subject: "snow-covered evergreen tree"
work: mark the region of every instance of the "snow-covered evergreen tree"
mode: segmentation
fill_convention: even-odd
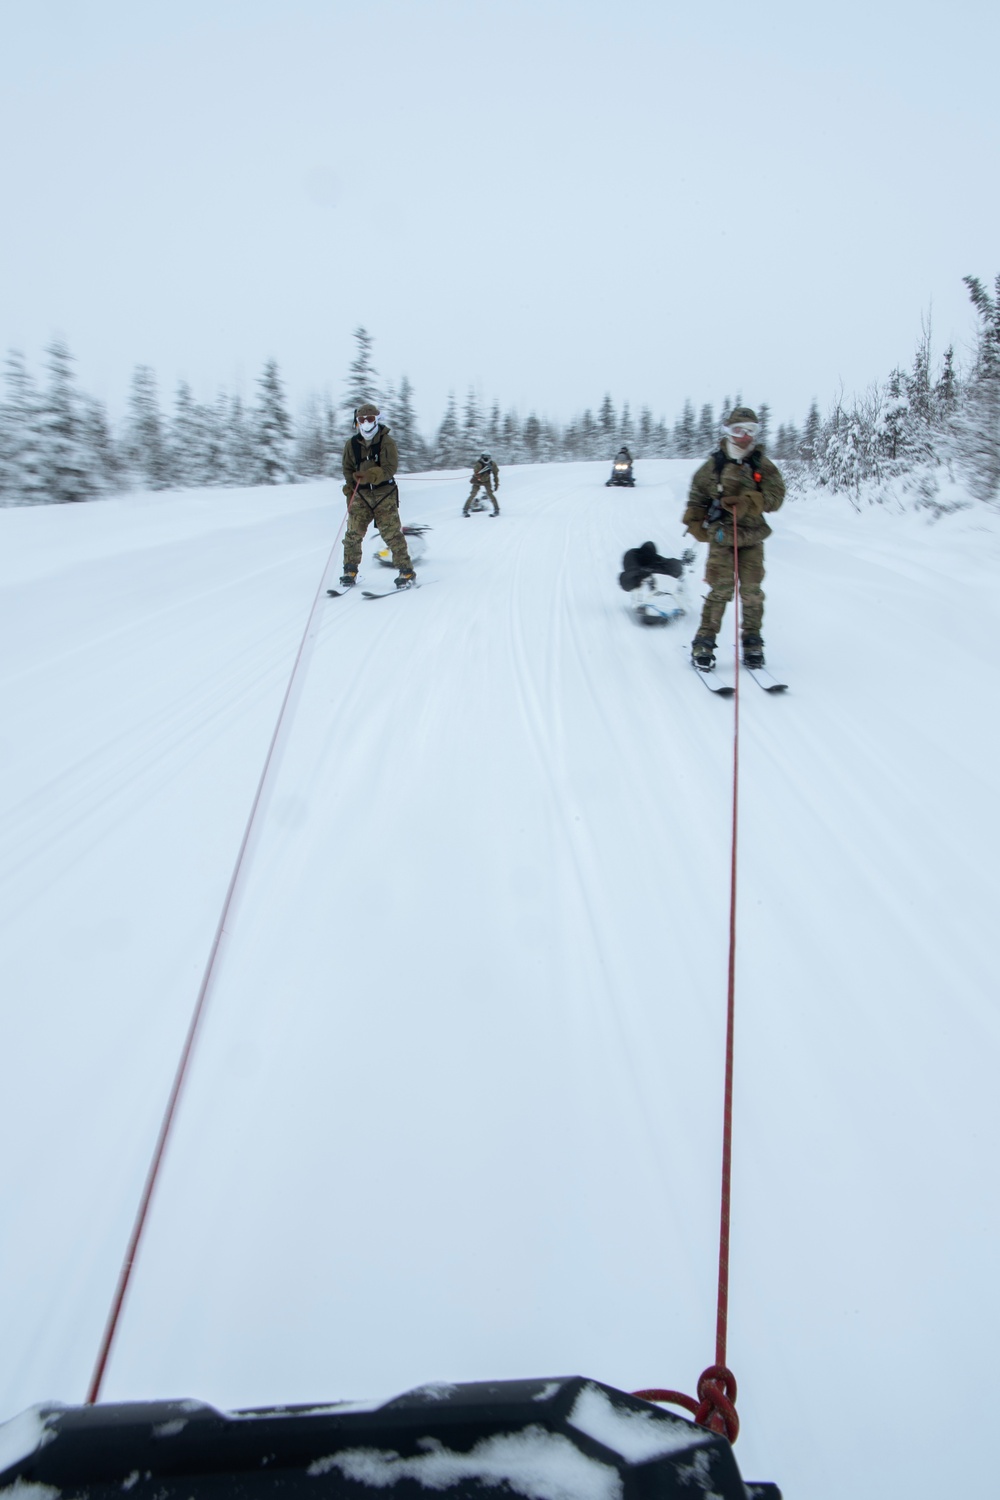
[[[797,457],[808,466],[814,464],[819,460],[822,437],[823,424],[818,405],[818,401],[814,398],[811,404],[800,438],[797,453],[789,452],[788,458]]]
[[[498,449],[501,441],[501,411],[499,401],[493,400],[486,428],[486,444],[492,455]]]
[[[126,420],[125,453],[130,468],[141,483],[155,491],[170,485],[170,464],[162,417],[159,408],[155,375],[149,367],[137,366],[134,372],[128,402],[128,412]]]
[[[40,429],[42,472],[47,496],[53,503],[70,503],[88,500],[98,493],[100,486],[96,466],[83,440],[80,402],[73,377],[72,358],[65,343],[56,339],[46,350],[49,381],[40,409]]]
[[[189,386],[186,381],[181,381],[177,389],[174,412],[168,431],[168,449],[172,485],[183,488],[190,488],[206,482],[202,476],[202,434],[198,411]]]
[[[825,427],[821,440],[820,480],[834,489],[850,491],[857,502],[863,482],[882,479],[884,391],[873,385],[862,400],[856,400],[848,412],[839,402]]]
[[[355,353],[344,383],[344,396],[341,403],[341,409],[347,419],[346,425],[353,431],[355,409],[364,402],[370,402],[380,406],[382,399],[378,384],[378,373],[372,363],[373,338],[362,325],[354,329]]]
[[[462,439],[468,459],[471,463],[483,446],[482,428],[483,424],[481,411],[475,389],[470,386],[468,390],[462,416]]]
[[[970,490],[977,499],[992,500],[1000,493],[1000,275],[997,275],[992,298],[977,278],[969,276],[963,278],[980,321],[978,331],[975,364],[964,389],[953,424],[956,458]]]
[[[403,376],[390,417],[390,423],[400,456],[400,472],[417,472],[429,467],[429,458],[424,441],[419,432],[416,415],[413,404],[413,390],[408,378]]]
[[[509,408],[503,417],[500,446],[502,456],[498,461],[502,463],[513,464],[524,462],[526,453],[523,441],[521,424],[517,411]]]
[[[123,488],[126,465],[113,436],[110,422],[106,411],[101,401],[82,395],[80,420],[82,440],[94,466],[98,479],[98,489],[108,492]]]
[[[432,467],[436,469],[463,467],[467,461],[467,457],[461,435],[454,393],[450,393],[445,413],[435,438],[432,459]]]
[[[631,415],[630,404],[626,401],[623,406],[619,426],[619,445],[623,444],[632,450],[636,447],[636,437],[635,426]]]
[[[256,483],[256,459],[253,433],[250,420],[241,397],[237,395],[220,398],[220,414],[223,439],[223,462],[227,485],[239,487]]]
[[[579,458],[588,460],[606,456],[602,439],[601,427],[589,408],[584,411],[579,423],[580,445],[578,454]]]
[[[949,346],[944,353],[940,375],[934,385],[932,396],[932,410],[934,423],[943,427],[950,425],[957,404],[958,386],[958,379],[955,367],[954,346]]]
[[[42,451],[41,404],[23,355],[20,351],[10,350],[6,362],[6,400],[0,414],[0,427],[3,435],[0,441],[0,461],[2,465],[3,499],[5,504],[26,505],[44,503],[47,497]]]
[[[271,359],[266,362],[262,373],[258,380],[258,398],[254,412],[253,441],[255,460],[255,483],[271,485],[290,482],[295,476],[292,455],[292,430],[276,360]]]
[[[541,451],[542,429],[541,424],[536,414],[532,411],[525,420],[522,430],[522,441],[527,461],[533,463],[541,461]]]
[[[685,402],[681,416],[675,424],[674,431],[674,446],[679,457],[695,457],[699,452],[699,439],[692,402],[688,398]]]
[[[294,457],[294,467],[297,474],[308,479],[321,477],[327,473],[328,456],[325,437],[324,413],[318,398],[314,396],[307,399],[295,428]]]
[[[702,407],[698,420],[695,440],[698,450],[707,454],[713,450],[718,444],[718,427],[715,420],[711,403],[705,403]]]
[[[610,394],[606,394],[602,402],[597,419],[602,441],[604,455],[612,455],[618,446],[617,441],[618,421]]]

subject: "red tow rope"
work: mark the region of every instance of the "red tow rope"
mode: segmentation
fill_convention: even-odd
[[[740,699],[740,591],[737,522],[733,515],[735,663],[733,774],[726,1054],[725,1061],[720,1236],[715,1363],[702,1372],[697,1385],[698,1401],[679,1392],[656,1389],[633,1392],[639,1398],[681,1406],[693,1414],[698,1423],[736,1442],[740,1425],[735,1405],[737,1390],[736,1379],[726,1364],[728,1320],[731,1202],[736,938]]]

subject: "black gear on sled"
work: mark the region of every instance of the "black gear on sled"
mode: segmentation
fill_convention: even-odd
[[[657,574],[680,578],[684,570],[684,561],[680,559],[664,558],[658,554],[655,543],[647,541],[638,548],[630,549],[625,553],[622,561],[623,569],[619,576],[620,586],[626,591],[636,590],[650,576]]]

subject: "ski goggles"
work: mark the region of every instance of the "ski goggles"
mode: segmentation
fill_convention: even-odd
[[[760,431],[760,424],[755,422],[739,422],[731,424],[724,424],[722,429],[725,435],[735,439],[740,438],[754,439]]]

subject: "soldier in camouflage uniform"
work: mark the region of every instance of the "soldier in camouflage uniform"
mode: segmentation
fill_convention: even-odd
[[[702,671],[714,667],[714,648],[727,603],[734,598],[734,532],[737,542],[742,620],[743,661],[749,666],[764,666],[762,631],[764,596],[761,586],[765,571],[763,542],[772,532],[763,515],[779,509],[785,496],[785,484],[777,467],[767,458],[757,440],[761,425],[754,410],[740,406],[731,411],[723,426],[720,447],[693,477],[683,521],[689,535],[709,544],[705,580],[709,586],[698,631],[692,643],[692,662]]]
[[[346,588],[354,585],[361,558],[363,540],[372,519],[390,551],[393,563],[399,571],[395,581],[397,589],[413,582],[415,576],[399,517],[399,496],[394,477],[398,464],[398,450],[387,426],[380,423],[378,407],[371,403],[362,403],[355,413],[355,435],[346,443],[343,455],[344,493],[348,500],[348,522],[344,540],[344,572],[340,584]]]
[[[475,463],[472,476],[472,486],[470,494],[463,508],[463,515],[468,517],[473,502],[481,486],[485,489],[486,496],[493,504],[492,516],[499,515],[499,508],[494,489],[499,487],[499,473],[497,465],[489,453],[483,453]]]

